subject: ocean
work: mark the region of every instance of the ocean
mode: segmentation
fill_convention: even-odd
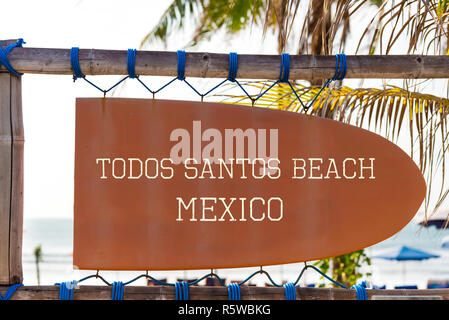
[[[438,254],[441,257],[422,261],[391,261],[375,258],[371,260],[371,265],[362,267],[361,272],[368,272],[373,275],[363,279],[374,285],[381,286],[385,285],[389,290],[399,285],[416,285],[421,289],[427,288],[428,281],[449,281],[449,249],[443,249],[441,245],[443,238],[449,235],[449,230],[436,229],[435,227],[423,228],[412,221],[407,226],[394,236],[386,240],[366,249],[368,256],[372,257],[387,249],[400,245],[404,245]],[[28,219],[24,218],[23,247],[23,272],[25,285],[33,285],[37,284],[36,264],[33,252],[36,245],[41,245],[43,257],[43,261],[39,263],[41,285],[50,285],[64,281],[78,280],[88,275],[95,274],[96,271],[74,270],[72,263],[73,239],[73,219]],[[295,281],[304,265],[303,263],[290,264],[264,267],[277,283]],[[165,279],[171,283],[179,279],[195,279],[207,274],[210,270],[187,271],[150,271],[150,275],[158,279]],[[221,269],[215,270],[218,275],[228,281],[241,281],[260,268]],[[108,281],[127,281],[146,272],[112,271],[101,271],[100,274]],[[309,284],[329,284],[327,280],[323,279],[314,271],[310,269],[305,272],[299,284],[303,286]],[[261,286],[269,282],[265,275],[258,275],[249,283]],[[92,278],[82,284],[100,285],[104,284],[98,279]],[[145,279],[140,279],[133,285],[145,285]]]

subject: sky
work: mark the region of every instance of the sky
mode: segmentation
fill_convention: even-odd
[[[24,214],[25,218],[69,218],[73,216],[74,131],[75,97],[99,97],[103,94],[80,80],[74,83],[71,76],[39,75],[25,74],[23,78],[23,112],[25,132],[25,161]],[[49,0],[31,1],[15,0],[2,3],[2,12],[10,14],[3,14],[0,20],[1,39],[24,38],[27,47],[70,48],[76,46],[81,48],[118,49],[139,48],[140,42],[156,23],[170,1],[129,0],[125,1],[85,0],[67,0],[63,1]],[[277,54],[275,37],[269,33],[262,42],[260,29],[254,26],[237,37],[231,37],[223,32],[191,51],[225,52]],[[166,50],[173,51],[184,48],[192,29],[189,25],[186,32],[181,32],[173,36],[165,47],[162,43],[154,43],[146,50]],[[198,97],[185,86],[175,85],[160,94],[157,98],[174,99],[198,100]],[[125,97],[152,97],[135,81],[130,81],[115,95]],[[108,87],[121,78],[114,76],[88,77],[102,87]],[[217,79],[195,79],[191,82],[201,90],[217,82]],[[167,80],[161,76],[148,78],[153,88]],[[365,80],[363,86],[378,87],[382,85],[382,80]],[[348,42],[356,44],[362,28],[353,28],[353,36]],[[441,87],[430,84],[427,89],[432,93],[441,94]],[[347,80],[345,85],[360,86],[360,80]],[[349,46],[346,53],[351,54],[356,48]],[[362,19],[354,25],[367,22]],[[406,144],[400,145],[406,150]],[[409,142],[406,135],[404,141]],[[395,83],[401,85],[400,80]]]

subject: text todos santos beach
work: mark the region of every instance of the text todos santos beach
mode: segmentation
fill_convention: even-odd
[[[161,158],[108,157],[100,156],[95,159],[98,169],[98,178],[106,180],[171,179],[175,176],[174,166],[181,166],[183,177],[188,180],[201,179],[237,179],[244,180],[250,177],[254,179],[280,179],[282,172],[281,168],[283,164],[278,157],[279,129],[234,128],[222,130],[211,128],[202,131],[202,124],[199,120],[192,122],[192,128],[175,128],[167,139],[172,145],[169,157]],[[217,195],[213,197],[193,197],[186,199],[180,196],[172,200],[177,202],[177,217],[172,218],[178,221],[199,221],[203,222],[222,221],[279,221],[283,219],[284,200],[279,196],[265,197],[223,197]],[[334,158],[307,157],[290,158],[290,164],[293,168],[292,179],[375,179],[375,158],[347,157],[338,161]]]

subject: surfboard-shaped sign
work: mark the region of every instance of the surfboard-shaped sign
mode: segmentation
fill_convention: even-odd
[[[216,103],[116,98],[81,98],[76,101],[75,194],[74,202],[74,265],[81,269],[106,270],[154,270],[199,269],[258,266],[308,261],[339,255],[370,246],[395,234],[409,222],[418,210],[425,196],[426,186],[422,174],[410,157],[394,144],[375,134],[357,127],[326,119],[283,111]]]

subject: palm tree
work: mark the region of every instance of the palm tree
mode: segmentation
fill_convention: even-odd
[[[352,18],[362,17],[369,22],[358,43],[357,52],[365,50],[367,54],[389,54],[402,43],[408,42],[407,54],[448,54],[449,40],[448,32],[449,0],[306,0],[236,0],[232,1],[218,0],[174,0],[162,16],[159,22],[142,41],[142,46],[156,40],[166,41],[171,33],[184,27],[188,19],[194,22],[196,29],[188,46],[193,46],[202,41],[209,38],[219,30],[225,29],[228,34],[236,34],[251,25],[262,27],[262,38],[270,30],[277,35],[277,49],[279,53],[285,51],[289,44],[296,44],[298,54],[331,54],[337,51],[343,51],[349,34]],[[410,134],[411,156],[416,158],[420,168],[427,181],[428,189],[424,211],[428,212],[432,194],[436,198],[432,213],[442,204],[449,194],[449,188],[446,184],[445,175],[449,145],[449,134],[447,124],[449,109],[449,99],[427,94],[419,93],[421,86],[427,82],[412,80],[404,80],[404,88],[385,84],[383,89],[363,88],[349,88],[338,83],[334,88],[323,90],[309,112],[315,115],[366,127],[397,143],[402,127],[408,124]],[[258,105],[298,112],[304,112],[290,88],[282,85],[274,86],[260,101]],[[357,277],[340,278],[344,271],[340,263],[351,261],[355,266],[367,259],[363,251],[337,257],[330,262],[340,279],[353,284]],[[295,89],[305,104],[309,102],[319,90],[320,82],[304,83],[295,83]],[[227,102],[251,104],[244,96],[226,95],[219,97]],[[262,90],[273,83],[269,81],[244,83],[244,85]],[[442,179],[440,187],[432,188],[432,180],[438,170]],[[367,9],[377,7],[375,15],[366,19]],[[325,260],[320,263],[323,269],[329,268],[329,261]],[[297,18],[300,11],[305,11],[305,16],[301,21]],[[296,38],[292,38],[292,30],[298,30]]]
[[[43,261],[42,260],[42,250],[41,245],[37,245],[34,250],[33,252],[35,257],[36,270],[37,278],[37,282],[39,286],[40,284],[40,273],[39,262]]]
[[[302,24],[300,35],[296,41],[298,45],[298,53],[323,54],[328,54],[332,52],[333,41],[337,36],[337,32],[342,31],[339,37],[342,48],[349,33],[349,20],[352,15],[361,8],[372,5],[381,6],[382,0],[362,0],[358,1],[336,0],[312,0],[308,1],[294,0],[236,0],[232,1],[224,0],[174,0],[165,11],[156,26],[145,36],[141,43],[142,47],[154,40],[166,41],[173,32],[183,29],[187,21],[194,22],[195,30],[187,46],[193,46],[204,40],[210,39],[214,34],[223,29],[229,34],[236,34],[244,30],[249,26],[256,25],[263,29],[262,37],[270,30],[277,34],[277,49],[279,53],[285,51],[292,31],[296,26],[297,18],[301,6],[307,10],[305,19]]]

